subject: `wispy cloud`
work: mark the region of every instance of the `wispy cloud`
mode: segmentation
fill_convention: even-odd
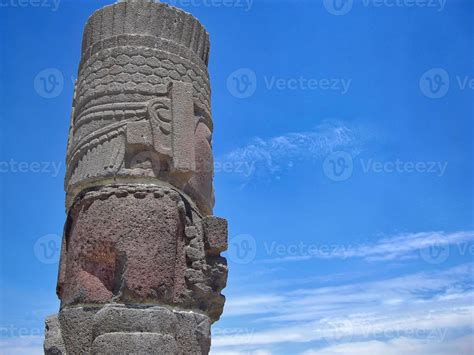
[[[252,315],[252,320],[245,323],[258,329],[248,334],[220,335],[213,337],[213,349],[216,353],[246,349],[271,350],[275,345],[302,343],[319,343],[319,348],[352,342],[369,343],[373,341],[382,341],[382,349],[384,343],[400,338],[408,338],[423,342],[430,341],[444,344],[452,338],[453,334],[471,332],[473,327],[474,295],[472,284],[474,264],[465,264],[440,272],[421,272],[394,278],[329,287],[309,288],[264,295],[260,294],[252,304],[247,304],[252,295],[241,298],[229,297],[226,307],[225,317],[241,317]],[[338,347],[331,347],[330,351],[338,351]]]
[[[288,170],[298,163],[318,160],[336,150],[344,150],[348,152],[358,153],[360,138],[357,130],[350,127],[338,120],[326,120],[312,130],[299,132],[290,132],[277,136],[266,138],[257,137],[243,147],[238,148],[216,159],[217,164],[222,165],[227,163],[233,166],[245,167],[245,169],[234,169],[234,173],[246,179],[253,177],[265,177]]]
[[[43,347],[43,336],[19,336],[17,337],[12,337],[8,338],[0,339],[0,354],[5,355],[15,354],[16,355],[39,355],[44,354]]]
[[[429,232],[409,233],[383,238],[373,243],[343,245],[333,244],[329,245],[309,247],[305,248],[303,252],[295,254],[268,258],[258,261],[262,263],[276,263],[309,260],[310,259],[338,259],[359,258],[371,262],[375,262],[397,260],[397,261],[422,258],[426,261],[434,264],[448,257],[450,253],[466,254],[470,252],[469,245],[474,239],[474,231],[462,231],[449,233],[440,231],[438,232]],[[272,256],[272,250],[276,250],[276,246],[265,245],[266,254]]]
[[[442,355],[451,354],[468,355],[474,353],[474,335],[468,335],[451,340],[444,343],[435,342],[428,340],[406,338],[402,337],[385,341],[377,341],[377,340],[362,342],[352,342],[331,346],[318,350],[313,350],[305,351],[302,355],[358,355],[362,354],[383,355],[398,355],[402,354],[419,355]]]

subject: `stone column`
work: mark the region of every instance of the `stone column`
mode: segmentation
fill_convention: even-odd
[[[211,141],[213,127],[210,103],[210,88],[207,67],[209,55],[209,36],[201,24],[191,15],[168,5],[143,0],[139,1],[123,1],[96,11],[89,19],[84,30],[81,59],[73,104],[67,152],[67,170],[65,182],[67,217],[64,233],[57,289],[62,304],[58,315],[48,318],[46,328],[45,354],[168,354],[208,353],[210,348],[210,325],[221,316],[225,298],[220,292],[225,287],[227,276],[227,261],[219,254],[227,249],[227,225],[226,220],[212,216],[214,201],[212,182],[213,168]]]

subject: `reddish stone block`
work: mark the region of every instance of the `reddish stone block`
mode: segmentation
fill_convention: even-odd
[[[222,252],[227,250],[228,246],[228,231],[227,222],[225,219],[213,216],[205,217],[202,222],[203,226],[206,251],[207,255],[218,255]]]

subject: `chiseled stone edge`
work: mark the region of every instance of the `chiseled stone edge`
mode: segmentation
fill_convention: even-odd
[[[107,188],[115,189],[120,188],[134,190],[147,190],[152,191],[156,189],[169,189],[174,191],[184,198],[189,204],[193,211],[195,211],[200,217],[204,217],[204,216],[191,197],[186,194],[181,190],[174,186],[164,181],[157,178],[147,177],[125,177],[115,176],[117,177],[103,178],[99,177],[81,181],[82,182],[70,187],[66,199],[66,211],[68,212],[78,200],[82,198],[85,194]]]
[[[54,314],[46,318],[45,325],[45,338],[43,347],[45,355],[66,355],[65,346],[62,336],[60,324],[59,322],[58,315]]]
[[[107,344],[111,341],[120,341],[124,338],[132,339],[138,337],[138,341],[163,341],[175,344],[170,347],[166,353],[187,354],[206,354],[210,351],[211,341],[211,335],[210,328],[211,320],[208,315],[199,312],[161,305],[128,305],[111,303],[102,306],[94,305],[79,305],[72,307],[64,307],[59,314],[48,318],[47,323],[53,321],[59,330],[59,319],[65,332],[66,342],[62,338],[60,333],[49,331],[45,340],[45,355],[63,355],[67,353],[65,343],[69,346],[69,353],[116,354],[115,344]],[[168,317],[171,323],[164,327],[158,324],[146,325],[142,317],[148,313],[147,319]],[[117,322],[117,312],[124,311],[122,322]],[[140,340],[141,334],[147,334],[144,338]],[[47,347],[53,352],[46,352]],[[157,350],[156,354],[164,353]],[[57,348],[60,352],[54,352]]]
[[[158,3],[148,0],[137,0],[133,1],[123,1],[103,7],[90,16],[86,24],[83,36],[82,49],[84,55],[95,43],[109,37],[125,34],[148,34],[174,42],[187,48],[194,53],[207,65],[209,57],[209,50],[210,46],[209,35],[202,24],[191,14],[180,9],[165,3]],[[129,7],[135,8],[132,11],[127,11]],[[144,11],[136,11],[142,9]],[[133,14],[137,16],[129,16]]]

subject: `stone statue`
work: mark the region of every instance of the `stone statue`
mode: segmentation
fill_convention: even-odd
[[[210,88],[207,67],[209,55],[209,36],[201,24],[191,15],[168,5],[145,0],[123,1],[96,11],[88,20],[84,32],[81,59],[73,103],[67,152],[67,171],[65,180],[67,219],[64,230],[57,290],[61,303],[59,314],[48,318],[46,324],[45,354],[208,354],[210,347],[210,324],[220,318],[226,298],[219,292],[225,287],[227,276],[227,262],[220,254],[227,249],[227,225],[226,220],[212,216],[214,201],[212,182],[213,166],[211,139],[213,128],[210,103]]]

